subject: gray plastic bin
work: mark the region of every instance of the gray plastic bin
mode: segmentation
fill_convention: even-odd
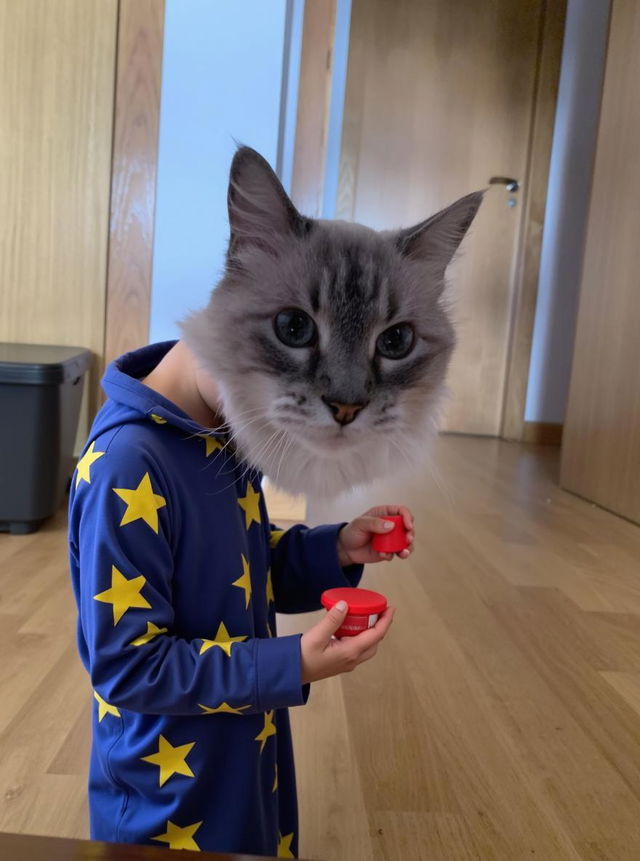
[[[53,515],[62,502],[67,484],[74,467],[73,451],[76,435],[85,374],[90,362],[90,352],[84,348],[0,343],[0,531],[9,531],[14,534],[26,534],[37,530],[45,519]]]

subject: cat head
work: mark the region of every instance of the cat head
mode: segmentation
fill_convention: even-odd
[[[410,229],[378,232],[358,224],[311,219],[299,214],[267,162],[255,151],[244,146],[237,151],[231,167],[228,200],[231,233],[224,276],[213,291],[208,305],[182,322],[183,338],[201,365],[218,383],[223,413],[234,434],[241,456],[290,492],[332,495],[383,475],[390,465],[421,450],[433,424],[455,338],[442,298],[447,267],[471,223],[482,200],[482,192],[471,194]]]

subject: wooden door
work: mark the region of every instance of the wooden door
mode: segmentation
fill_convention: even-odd
[[[602,104],[596,155],[570,391],[563,441],[561,485],[640,524],[640,289],[637,276],[640,269],[640,150],[637,142],[640,134],[640,101],[637,94],[640,83],[640,8],[635,0],[615,0],[612,10]]]
[[[109,208],[118,0],[0,0],[0,102],[3,121],[0,141],[0,341],[84,346],[101,358],[104,344],[106,263],[109,226]],[[97,387],[95,379],[88,389],[89,412],[96,405]]]
[[[510,195],[504,186],[491,186],[460,257],[449,269],[459,342],[448,377],[451,393],[442,427],[450,431],[498,436],[502,431],[512,329],[518,281],[523,276],[517,250],[524,232],[530,162],[546,3],[542,0],[516,3],[504,0],[353,0],[348,73],[344,115],[338,217],[356,220],[377,228],[411,225],[470,191],[487,187],[492,176],[515,177],[524,188]],[[518,411],[523,422],[525,384],[520,386]],[[523,345],[527,351],[533,316],[530,312]],[[546,100],[556,92],[553,80],[544,93]],[[561,29],[555,28],[556,40],[561,45]],[[551,126],[553,113],[547,110],[546,121]],[[543,172],[546,178],[549,143]],[[529,245],[537,256],[540,245]],[[535,277],[530,285],[535,297]],[[537,209],[541,220],[543,205]],[[524,361],[526,375],[528,351]]]

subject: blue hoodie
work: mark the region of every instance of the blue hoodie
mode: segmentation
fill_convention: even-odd
[[[78,647],[94,688],[92,748],[89,783],[91,834],[94,839],[187,848],[296,857],[298,837],[295,777],[287,707],[305,703],[309,689],[301,684],[300,635],[276,637],[276,611],[288,613],[318,609],[320,592],[329,587],[357,585],[362,567],[340,568],[337,552],[338,525],[308,529],[298,525],[284,532],[270,526],[258,474],[237,460],[223,435],[208,432],[176,406],[140,382],[174,344],[164,342],[129,353],[108,367],[102,383],[108,399],[98,414],[72,482],[69,523],[71,574],[79,612]]]

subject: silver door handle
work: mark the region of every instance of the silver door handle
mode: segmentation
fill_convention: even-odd
[[[505,185],[507,191],[511,192],[515,192],[519,190],[520,185],[517,179],[509,177],[499,176],[495,176],[490,178],[489,183],[491,185]]]

